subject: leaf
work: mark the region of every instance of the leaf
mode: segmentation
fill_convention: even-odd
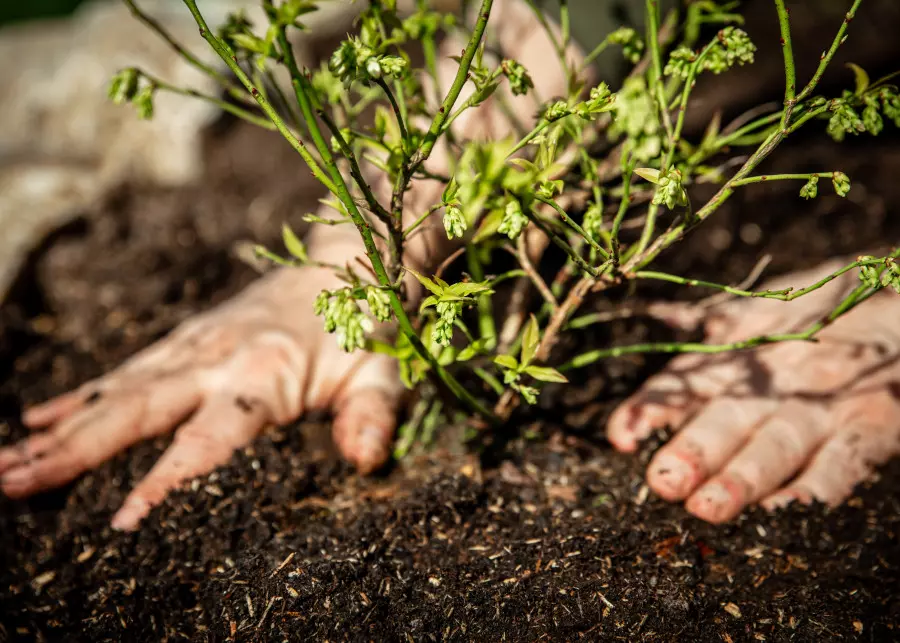
[[[459,187],[455,175],[452,176],[445,189],[442,195],[442,204],[450,204],[455,200],[459,191]]]
[[[720,110],[717,110],[708,124],[702,141],[700,145],[700,149],[714,149],[715,143],[720,133],[721,119],[722,114]]]
[[[860,66],[853,63],[846,63],[846,66],[852,70],[854,74],[856,83],[855,95],[858,96],[862,94],[869,87],[870,81],[869,77],[866,71],[861,68]]]
[[[295,266],[294,262],[285,259],[273,253],[261,245],[254,245],[254,254],[258,257],[262,257],[271,261],[279,265],[291,267]]]
[[[521,362],[523,366],[527,366],[532,360],[538,347],[540,340],[540,331],[538,323],[533,313],[524,331],[520,357]]]
[[[439,297],[443,295],[444,289],[429,278],[408,267],[403,268],[410,273],[426,288],[431,292]]]
[[[529,366],[523,370],[527,374],[540,381],[546,382],[567,383],[568,379],[561,373],[552,367]]]
[[[533,162],[523,158],[516,157],[516,158],[511,159],[507,162],[512,165],[517,166],[526,172],[534,174],[538,174],[540,170],[538,166]]]
[[[459,353],[456,358],[456,361],[461,362],[467,361],[471,359],[476,356],[479,352],[474,343],[468,346],[461,351]]]
[[[519,365],[517,360],[511,355],[496,355],[493,362],[502,367],[512,370],[517,370]]]
[[[306,248],[304,244],[296,235],[288,225],[285,222],[282,227],[282,236],[285,247],[290,254],[302,262],[306,262],[308,259]]]
[[[639,176],[650,182],[654,184],[658,184],[660,174],[658,170],[650,168],[636,168],[633,172]]]
[[[435,306],[438,302],[438,298],[434,296],[430,296],[423,300],[419,308],[420,313],[431,306]]]
[[[498,208],[490,211],[482,220],[471,242],[476,245],[488,238],[496,234],[502,220],[504,212],[502,208]]]
[[[467,297],[475,294],[492,292],[491,288],[486,283],[462,282],[453,285],[448,288],[446,293],[461,297]]]

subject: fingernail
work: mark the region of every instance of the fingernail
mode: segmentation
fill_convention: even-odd
[[[693,486],[696,472],[694,467],[684,459],[674,454],[662,451],[655,459],[653,467],[654,489],[668,500],[682,500],[690,491]]]
[[[694,509],[703,519],[713,521],[721,520],[733,501],[732,495],[726,486],[720,482],[713,482],[704,486],[692,496],[692,500],[696,498],[701,502],[694,501],[690,503],[693,507],[688,509]]]

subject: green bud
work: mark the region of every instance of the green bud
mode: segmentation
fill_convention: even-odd
[[[544,114],[544,118],[549,122],[554,122],[569,115],[573,112],[565,101],[559,100],[548,107]]]
[[[802,187],[800,191],[800,195],[802,198],[809,199],[815,198],[817,195],[817,185],[819,178],[817,175],[812,175],[809,179],[806,184]]]
[[[108,96],[114,104],[120,105],[133,99],[137,90],[139,77],[138,71],[134,68],[125,68],[116,73],[111,80],[108,89]]]
[[[683,177],[680,171],[676,169],[671,169],[665,174],[660,174],[657,183],[657,189],[651,202],[656,205],[664,205],[669,209],[673,209],[677,206],[682,206],[687,204],[687,196],[682,184]]]
[[[844,198],[850,190],[851,186],[850,180],[848,176],[842,172],[834,172],[832,176],[832,181],[835,193]]]
[[[506,234],[511,240],[517,239],[528,222],[528,220],[522,209],[522,206],[518,199],[511,197],[505,208],[503,217],[497,231],[502,234]]]
[[[137,109],[139,118],[146,120],[152,119],[154,111],[154,106],[153,101],[156,87],[148,84],[135,95],[132,101]]]
[[[381,322],[390,322],[391,316],[390,295],[383,289],[372,286],[366,287],[366,295],[367,303],[371,312],[375,319]]]
[[[448,239],[461,238],[464,234],[467,228],[467,223],[458,204],[450,204],[445,207],[443,219],[444,226]]]
[[[525,68],[515,60],[508,59],[502,61],[501,66],[502,71],[509,81],[511,90],[514,95],[524,95],[534,87],[533,81]]]

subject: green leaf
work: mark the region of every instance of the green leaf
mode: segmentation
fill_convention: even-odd
[[[304,244],[286,223],[282,227],[282,236],[285,247],[290,254],[302,262],[306,262],[308,259],[307,251]]]
[[[468,297],[475,294],[492,292],[491,288],[486,283],[464,282],[455,284],[446,289],[445,294],[448,294],[460,297]]]
[[[524,331],[520,359],[523,366],[527,366],[532,360],[538,347],[540,340],[540,332],[537,320],[533,314],[532,314],[528,323]]]
[[[420,312],[426,309],[431,306],[435,306],[438,302],[438,299],[434,296],[430,296],[423,300],[419,309]]]
[[[660,174],[658,170],[650,168],[636,168],[633,172],[639,176],[652,183],[657,184],[659,183]]]
[[[540,381],[547,382],[567,383],[568,381],[564,375],[552,367],[529,366],[524,369],[525,373]]]
[[[479,354],[483,352],[485,344],[485,339],[479,339],[472,343],[461,351],[459,353],[456,358],[456,361],[461,362],[467,361]]]
[[[444,289],[429,278],[408,267],[403,268],[410,273],[426,288],[431,292],[439,297],[444,294]]]
[[[858,96],[865,92],[870,84],[870,80],[868,74],[859,66],[853,63],[847,63],[846,66],[852,70],[854,74],[856,84],[855,95]]]
[[[453,203],[456,198],[459,191],[459,187],[455,175],[452,176],[445,189],[442,195],[442,203],[446,205],[447,204]]]
[[[518,361],[511,355],[496,355],[493,362],[504,368],[512,370],[517,370],[519,366]]]
[[[504,212],[503,208],[495,208],[488,213],[482,220],[471,242],[476,245],[488,238],[496,234],[503,218]]]

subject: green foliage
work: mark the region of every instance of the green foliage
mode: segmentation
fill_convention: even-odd
[[[847,196],[851,180],[839,170],[775,175],[754,174],[784,139],[801,127],[828,120],[823,129],[838,142],[850,134],[879,134],[889,122],[900,127],[900,96],[889,78],[872,81],[863,69],[851,64],[856,87],[831,98],[815,94],[818,82],[845,37],[849,19],[841,23],[813,78],[797,85],[786,9],[775,3],[785,47],[785,100],[779,108],[726,127],[715,116],[698,141],[684,137],[684,118],[697,76],[752,63],[757,48],[742,29],[736,2],[700,0],[689,3],[671,38],[661,40],[657,3],[647,2],[647,37],[626,26],[611,32],[588,57],[590,61],[609,45],[620,47],[625,58],[638,67],[615,89],[605,82],[589,88],[586,65],[566,58],[567,36],[551,38],[566,90],[557,96],[534,96],[535,77],[506,49],[518,43],[486,43],[485,26],[491,23],[491,0],[481,0],[475,24],[467,26],[417,0],[413,14],[399,15],[395,0],[371,0],[361,13],[355,29],[316,70],[303,69],[293,55],[289,38],[318,6],[318,0],[261,0],[268,24],[258,28],[239,12],[212,31],[194,0],[184,0],[205,39],[234,76],[230,78],[186,55],[187,61],[222,83],[227,101],[168,84],[135,68],[125,68],[112,79],[108,92],[114,103],[134,105],[141,117],[152,118],[154,93],[167,90],[211,101],[246,121],[280,131],[330,193],[323,201],[336,215],[306,215],[311,225],[353,225],[362,237],[371,270],[359,276],[352,261],[340,266],[313,261],[299,237],[287,226],[282,229],[286,258],[260,247],[257,254],[289,268],[312,266],[334,270],[347,286],[320,293],[313,309],[344,351],[375,350],[396,358],[404,385],[430,390],[403,431],[399,452],[407,453],[414,435],[432,430],[445,408],[434,392],[442,386],[471,411],[491,420],[505,419],[517,398],[533,405],[544,383],[567,383],[562,371],[625,352],[696,350],[696,345],[654,344],[619,347],[588,347],[567,365],[552,364],[550,349],[566,330],[591,322],[573,320],[587,293],[603,291],[634,279],[652,278],[687,287],[715,288],[739,296],[792,299],[818,289],[824,282],[796,290],[757,293],[646,269],[662,253],[712,216],[733,193],[745,185],[776,180],[800,180],[799,198],[816,198],[820,179],[830,179],[837,195]],[[437,235],[465,248],[466,271],[455,284],[408,261],[407,245],[437,228]],[[503,119],[510,97],[526,95],[535,100],[534,114],[517,114],[515,133],[501,140],[470,140],[453,126],[462,115],[490,109],[489,120]],[[883,287],[900,288],[897,252],[887,258],[864,257],[842,271],[858,267],[863,289],[834,308],[840,315]],[[523,253],[534,228],[565,254],[566,262],[551,281]],[[442,196],[410,224],[402,215],[404,198],[421,180],[444,182]],[[531,286],[542,296],[535,307],[504,310],[495,292],[508,280]],[[824,325],[819,322],[800,332],[701,348],[708,353],[791,339],[811,339]],[[431,91],[439,58],[451,57],[460,67],[453,83],[435,96]],[[408,300],[401,284],[408,273],[427,291],[419,306]],[[436,149],[447,150],[450,162],[445,176],[433,173],[425,163]],[[718,191],[704,203],[691,203],[692,186],[700,182],[718,185]],[[518,266],[496,275],[491,261],[499,249],[514,257]],[[438,39],[450,32],[467,41],[463,51],[439,51]],[[388,342],[372,337],[376,322],[394,322],[399,332]],[[290,89],[275,85],[273,70],[281,65],[292,79]],[[485,386],[473,391],[458,382],[461,373],[480,378]],[[497,333],[495,321],[508,316],[510,332]],[[375,193],[373,175],[390,193]],[[424,53],[422,65],[414,64],[414,48]],[[862,0],[855,0],[847,16],[852,17]],[[705,44],[700,38],[718,29]]]

